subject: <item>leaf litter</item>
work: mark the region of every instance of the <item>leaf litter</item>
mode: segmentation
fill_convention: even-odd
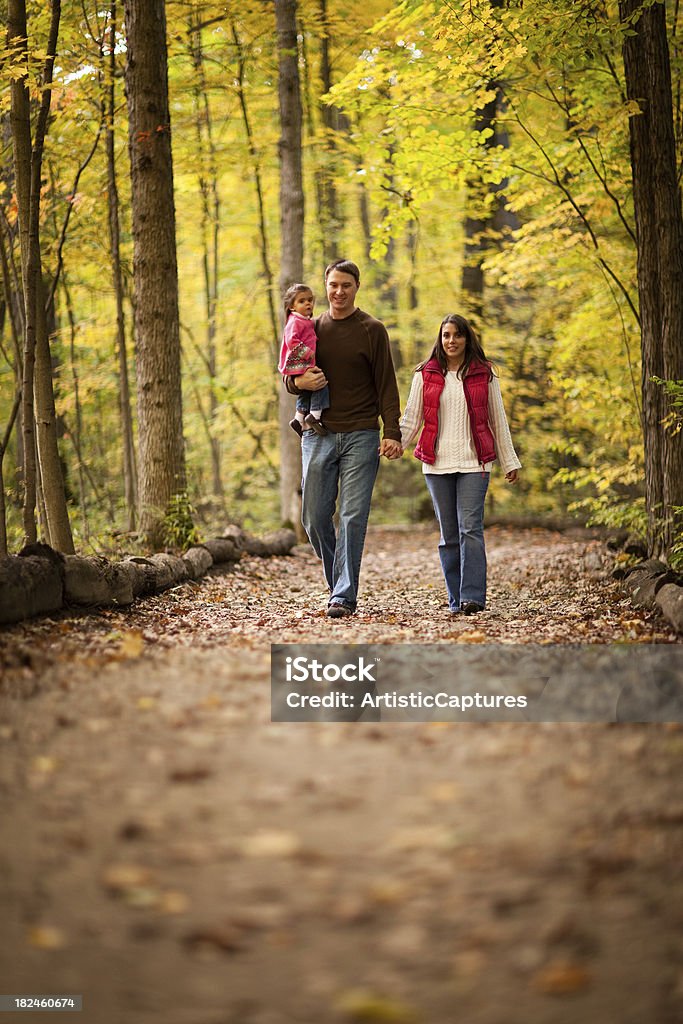
[[[356,617],[328,621],[319,564],[306,546],[286,558],[246,558],[233,568],[121,610],[75,611],[14,626],[0,634],[0,815],[13,826],[0,836],[0,855],[7,881],[0,894],[0,912],[6,937],[3,970],[16,991],[31,991],[39,975],[46,991],[62,991],[65,976],[86,988],[99,1024],[118,1024],[126,1013],[148,1024],[266,1024],[289,1021],[428,1021],[477,1020],[478,1024],[513,1024],[682,1019],[683,995],[679,979],[681,811],[679,773],[683,734],[679,726],[379,724],[285,724],[269,722],[269,643],[676,643],[676,638],[654,614],[631,608],[611,579],[600,541],[591,534],[489,529],[489,610],[475,618],[448,615],[433,528],[370,530]]]

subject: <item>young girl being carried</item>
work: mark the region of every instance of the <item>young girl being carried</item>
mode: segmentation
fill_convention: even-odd
[[[286,376],[298,376],[315,365],[317,339],[312,318],[315,299],[311,289],[303,284],[296,283],[289,287],[284,296],[285,325],[278,367],[279,372]],[[322,422],[322,412],[329,407],[329,390],[326,386],[316,391],[303,391],[297,395],[295,418],[290,421],[290,425],[300,437],[305,429],[311,429],[322,436],[328,433]]]

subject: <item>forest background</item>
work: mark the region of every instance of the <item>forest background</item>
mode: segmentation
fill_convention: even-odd
[[[298,452],[277,370],[283,288],[297,277],[310,284],[324,309],[323,267],[334,257],[352,258],[362,269],[361,306],[387,323],[404,402],[415,364],[428,355],[443,315],[458,310],[473,319],[500,374],[512,434],[524,468],[519,487],[507,490],[494,473],[488,512],[542,517],[569,515],[647,532],[649,547],[680,565],[683,464],[680,427],[683,387],[683,232],[679,183],[683,157],[679,3],[510,0],[342,4],[334,0],[249,0],[235,4],[179,0],[115,3],[4,0],[0,6],[8,31],[2,61],[2,118],[0,354],[0,542],[7,551],[39,536],[58,548],[109,552],[143,543],[182,546],[228,519],[253,530],[296,520]],[[417,462],[408,456],[381,469],[374,521],[409,522],[430,514]],[[162,184],[145,191],[146,173]]]

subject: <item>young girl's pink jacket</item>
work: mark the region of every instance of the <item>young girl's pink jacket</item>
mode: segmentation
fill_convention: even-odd
[[[293,311],[289,316],[285,325],[278,367],[280,373],[286,375],[300,375],[315,364],[316,347],[317,341],[313,320],[305,317]]]

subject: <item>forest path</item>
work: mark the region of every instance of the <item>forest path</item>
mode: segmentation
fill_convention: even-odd
[[[269,646],[271,642],[415,643],[504,641],[605,642],[621,639],[666,643],[674,639],[651,615],[632,611],[602,570],[602,547],[588,536],[489,529],[490,610],[474,619],[447,616],[433,529],[371,529],[364,563],[360,612],[352,620],[328,621],[318,563],[305,547],[289,558],[243,560],[233,571],[178,588],[127,611],[39,620],[0,633],[3,675],[0,729],[1,984],[5,993],[83,993],[82,1024],[275,1024],[359,1021],[489,1024],[673,1023],[683,1019],[680,759],[683,733],[679,726],[482,724],[272,724],[269,719]]]

